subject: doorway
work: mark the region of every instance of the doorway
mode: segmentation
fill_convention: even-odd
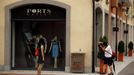
[[[95,58],[94,61],[95,67],[98,67],[99,65],[99,61],[97,57],[99,49],[98,50],[98,45],[99,39],[102,35],[102,26],[103,28],[102,24],[103,16],[102,17],[102,12],[101,8],[97,7],[99,8],[96,8],[96,9],[95,13],[96,11],[95,17],[95,21],[94,32],[93,30],[94,34],[94,38],[93,43],[94,41],[94,48],[93,46],[94,50],[95,54],[94,53],[95,57],[94,55]]]

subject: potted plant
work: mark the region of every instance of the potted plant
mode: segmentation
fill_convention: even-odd
[[[118,46],[118,61],[123,61],[124,55],[124,42],[123,41],[119,41]]]
[[[103,67],[104,67],[104,53],[103,50],[100,48],[100,45],[102,45],[103,44],[103,42],[109,42],[107,41],[107,37],[105,36],[104,37],[101,37],[99,38],[99,43],[98,44],[99,51],[97,57],[99,58],[99,61],[100,61],[100,73],[103,73]],[[107,73],[107,69],[106,70],[105,73]],[[106,67],[106,68],[108,68]]]
[[[129,48],[128,52],[128,56],[132,56],[133,44],[133,42],[131,40],[128,45],[128,50]]]

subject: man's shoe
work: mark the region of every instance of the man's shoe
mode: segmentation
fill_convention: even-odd
[[[105,72],[101,72],[103,73],[99,73],[102,74],[107,74]]]

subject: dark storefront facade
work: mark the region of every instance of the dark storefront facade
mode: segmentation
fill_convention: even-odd
[[[51,5],[43,4],[27,4],[29,5],[25,5],[11,9],[11,29],[12,39],[11,43],[12,51],[12,64],[12,69],[34,69],[35,61],[35,41],[32,41],[34,36],[43,35],[43,37],[45,37],[47,41],[47,50],[45,54],[45,66],[44,66],[46,70],[65,70],[65,55],[66,49],[65,51],[66,27],[66,9]],[[50,45],[52,41],[52,40],[56,35],[58,39],[59,40],[61,45],[62,51],[58,51],[59,53],[58,57],[57,58],[57,68],[54,68],[54,59],[52,56],[52,52],[53,50],[49,52]]]

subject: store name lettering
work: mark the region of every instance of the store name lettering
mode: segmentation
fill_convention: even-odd
[[[51,10],[49,9],[27,9],[27,15],[30,16],[35,16],[33,15],[42,16],[50,16],[51,14]]]

